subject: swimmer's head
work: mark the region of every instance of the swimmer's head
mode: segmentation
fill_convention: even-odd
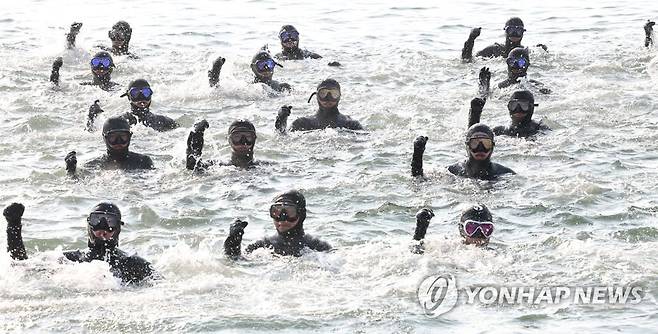
[[[306,217],[306,204],[305,197],[298,190],[291,190],[275,197],[270,208],[270,215],[273,220],[274,225],[279,234],[303,234],[303,222]]]
[[[471,126],[467,131],[465,139],[466,150],[470,160],[481,162],[489,161],[495,145],[493,132],[486,124],[478,123]]]
[[[506,21],[504,28],[507,40],[516,45],[520,45],[521,40],[522,40],[525,30],[523,21],[517,17],[513,17]]]
[[[130,126],[127,120],[121,117],[111,117],[106,120],[103,126],[102,134],[107,148],[108,153],[115,154],[126,154],[128,151],[132,134],[130,130]]]
[[[89,247],[98,247],[113,248],[118,246],[119,236],[121,229],[121,225],[125,224],[121,220],[121,213],[118,207],[111,203],[103,202],[96,205],[88,216],[87,219],[87,223],[88,241]]]
[[[90,65],[92,73],[97,79],[102,80],[109,80],[111,74],[115,66],[113,60],[111,56],[108,52],[102,51],[97,53],[96,53],[90,62]]]
[[[252,72],[256,75],[256,77],[262,81],[266,82],[271,80],[273,76],[275,66],[282,66],[277,63],[274,60],[268,52],[264,50],[261,50],[252,58],[251,65]]]
[[[517,78],[526,76],[528,68],[530,65],[529,49],[525,48],[518,47],[513,49],[512,49],[508,55],[506,60],[508,68],[508,76],[510,77]]]
[[[236,120],[229,126],[228,133],[228,138],[229,144],[233,152],[240,155],[252,155],[257,137],[254,125],[249,120]]]
[[[341,96],[341,88],[339,83],[335,79],[328,78],[320,83],[317,87],[316,92],[312,93],[308,101],[315,95],[320,109],[325,110],[336,108],[340,100]]]
[[[508,108],[513,125],[523,125],[528,123],[531,121],[534,111],[534,107],[538,105],[534,103],[534,96],[530,91],[526,90],[516,90],[512,95],[508,103]]]
[[[110,31],[108,31],[108,36],[112,42],[113,48],[120,49],[127,49],[131,38],[132,33],[132,29],[128,23],[124,21],[119,21],[113,25]]]
[[[462,213],[458,227],[460,234],[464,239],[464,244],[472,244],[480,246],[484,246],[488,244],[490,238],[494,230],[494,227],[491,213],[484,204],[478,204],[469,208]]]
[[[291,25],[283,25],[279,33],[279,37],[281,44],[284,49],[294,49],[298,47],[299,43],[299,33],[295,27]]]
[[[137,109],[148,109],[151,103],[151,99],[153,92],[147,80],[143,79],[137,79],[130,83],[127,90],[121,97],[127,96],[132,106]]]

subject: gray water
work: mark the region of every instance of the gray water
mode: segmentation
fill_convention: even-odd
[[[32,0],[0,3],[0,105],[3,140],[0,150],[0,203],[23,202],[26,207],[23,232],[30,259],[16,264],[3,252],[0,256],[0,332],[311,332],[414,332],[487,333],[656,332],[658,314],[654,297],[658,286],[658,201],[656,85],[658,77],[656,51],[643,48],[645,19],[658,17],[653,1],[534,1],[489,3],[478,1],[460,3],[376,1],[151,1],[61,2]],[[501,59],[460,63],[460,50],[472,26],[484,28],[474,48],[502,41],[504,20],[518,14],[526,23],[525,45],[547,44],[549,53],[533,48],[530,76],[545,83],[555,93],[537,97],[536,117],[554,129],[535,141],[498,137],[493,159],[519,173],[494,184],[452,177],[445,167],[464,158],[463,137],[470,99],[475,96],[478,68],[490,66],[495,83],[506,76]],[[152,111],[176,118],[183,127],[163,134],[140,125],[133,128],[132,150],[154,157],[156,171],[129,173],[119,171],[87,172],[78,182],[66,178],[63,158],[69,150],[77,150],[80,164],[103,153],[101,133],[84,131],[88,105],[99,98],[105,112],[98,121],[128,110],[128,102],[120,96],[77,84],[89,78],[88,62],[97,44],[107,44],[108,27],[123,18],[133,26],[132,48],[142,59],[116,58],[115,80],[124,86],[134,78],[147,78],[154,89]],[[646,289],[648,299],[637,305],[568,305],[491,307],[465,304],[435,320],[425,316],[415,296],[419,282],[429,274],[452,272],[461,284],[550,286],[637,285]],[[334,245],[335,253],[309,253],[299,258],[278,258],[259,250],[236,264],[222,257],[222,244],[233,218],[248,219],[244,245],[274,232],[267,210],[272,197],[288,188],[301,188],[308,201],[307,231]],[[121,248],[150,260],[164,279],[145,287],[125,287],[110,275],[105,263],[72,264],[61,260],[61,250],[86,247],[85,218],[92,206],[107,199],[120,206],[127,224],[121,234]],[[251,119],[258,129],[256,157],[274,164],[248,172],[225,166],[200,176],[185,170],[185,140],[194,121],[204,118],[209,121],[204,158],[229,159],[226,129],[235,118]],[[292,119],[315,112],[305,100],[319,82],[329,76],[342,82],[341,111],[360,121],[369,130],[363,135],[330,130],[280,136],[274,132],[274,119],[281,104],[294,105]],[[301,31],[301,46],[324,55],[321,61],[286,62],[274,77],[295,87],[291,94],[270,98],[267,89],[250,83],[249,59],[265,43],[278,53],[277,33],[281,25],[292,23]],[[491,252],[462,245],[455,225],[462,210],[478,201],[490,207],[497,227]],[[422,207],[432,207],[437,215],[429,226],[426,255],[413,255],[407,250],[415,224],[414,213]],[[409,177],[413,138],[420,134],[430,136],[425,156],[426,182],[419,182]],[[496,90],[486,105],[482,120],[491,125],[507,124],[506,102],[512,90]],[[219,88],[208,88],[206,72],[219,54],[227,59]],[[75,50],[64,50],[64,35],[72,21],[84,22]],[[47,81],[53,59],[62,55],[61,87],[55,90]],[[330,59],[342,62],[341,69],[325,66]]]

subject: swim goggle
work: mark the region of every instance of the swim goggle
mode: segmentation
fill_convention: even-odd
[[[291,40],[295,40],[295,41],[299,40],[299,36],[298,32],[292,31],[293,32],[284,31],[282,32],[281,32],[279,36],[281,41],[283,42],[287,42]]]
[[[135,100],[137,98],[141,95],[142,97],[146,99],[150,99],[150,98],[153,93],[152,89],[149,87],[140,87],[142,88],[136,87],[131,87],[128,92],[131,99],[131,100]]]
[[[526,30],[523,26],[506,26],[504,29],[507,35],[516,36],[521,37]]]
[[[328,100],[335,101],[339,99],[341,95],[340,89],[336,88],[322,88],[318,90],[317,94],[320,100]]]
[[[244,145],[253,146],[255,142],[256,138],[256,134],[252,132],[238,131],[231,133],[229,137],[231,141],[234,145]]]
[[[528,113],[532,104],[530,101],[526,100],[518,100],[514,99],[516,100],[510,100],[508,103],[508,111],[513,112],[519,108],[524,112]]]
[[[88,223],[92,230],[96,231],[100,230],[111,231],[118,230],[122,224],[118,216],[114,214],[100,211],[91,212],[87,219]]]
[[[132,133],[128,131],[124,130],[120,130],[116,131],[112,131],[105,134],[105,137],[110,145],[121,145],[129,143]]]
[[[467,220],[461,223],[463,227],[464,232],[468,237],[472,237],[476,234],[478,230],[487,238],[491,236],[494,230],[494,226],[492,222],[480,222],[472,220]]]
[[[482,145],[486,151],[490,151],[493,147],[494,144],[492,139],[488,138],[470,138],[466,143],[471,150],[476,150],[481,143]]]
[[[256,62],[256,67],[259,72],[268,71],[273,71],[274,67],[279,64],[277,64],[273,59],[268,59],[264,60],[261,60]]]
[[[109,68],[112,64],[112,62],[110,58],[104,57],[96,57],[91,59],[90,63],[92,67],[94,69],[102,67],[103,68]]]
[[[528,64],[529,63],[527,59],[523,57],[519,57],[521,58],[508,58],[507,60],[507,64],[512,67],[517,68],[526,68]]]
[[[297,206],[291,204],[281,203],[275,203],[270,208],[270,215],[274,220],[279,221],[284,221],[293,222],[297,220],[298,218]]]

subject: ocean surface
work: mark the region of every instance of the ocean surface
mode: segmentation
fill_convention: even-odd
[[[658,18],[655,1],[342,1],[259,0],[255,1],[4,1],[0,5],[0,206],[24,202],[23,233],[30,259],[14,263],[4,251],[0,253],[0,332],[113,333],[171,332],[308,333],[658,333],[658,309],[655,299],[658,288],[658,95],[658,50],[644,48],[644,21]],[[470,100],[476,96],[478,69],[490,66],[494,83],[503,80],[507,69],[501,59],[460,62],[461,49],[472,27],[483,27],[474,49],[504,40],[503,25],[510,16],[520,16],[527,26],[523,45],[547,44],[548,52],[532,46],[530,77],[542,81],[554,93],[536,96],[535,119],[541,119],[554,130],[533,140],[497,137],[493,159],[519,173],[494,183],[452,177],[445,167],[466,157],[463,141]],[[152,156],[157,170],[141,172],[83,171],[78,181],[67,178],[63,159],[67,152],[77,150],[79,165],[104,153],[101,133],[84,131],[88,106],[98,98],[104,110],[97,123],[130,109],[120,94],[77,84],[90,78],[88,62],[99,44],[110,44],[106,33],[117,20],[127,20],[133,27],[131,48],[141,59],[117,58],[113,79],[124,87],[133,79],[146,78],[154,90],[152,111],[175,118],[183,127],[162,134],[138,124],[133,129],[132,150]],[[637,305],[462,305],[435,319],[426,316],[415,295],[421,280],[434,273],[451,273],[461,285],[589,286],[632,285],[643,287],[647,297]],[[248,220],[243,245],[275,232],[268,211],[272,197],[290,188],[301,189],[309,203],[305,231],[330,243],[336,251],[283,259],[260,250],[235,263],[224,258],[222,245],[234,217]],[[117,204],[124,214],[120,248],[150,260],[164,278],[142,287],[124,286],[110,275],[104,262],[76,264],[61,260],[61,251],[86,247],[85,217],[96,203],[108,200]],[[225,132],[233,119],[250,119],[257,127],[256,159],[273,163],[250,171],[222,166],[200,176],[185,169],[185,140],[195,120],[208,119],[204,157],[227,160],[230,154]],[[368,131],[359,134],[333,130],[278,135],[274,130],[275,115],[283,104],[293,105],[291,120],[314,113],[317,105],[305,102],[318,83],[330,76],[342,85],[341,111],[360,121]],[[274,77],[293,86],[292,94],[274,95],[261,85],[251,84],[250,59],[266,43],[274,54],[281,49],[276,35],[283,24],[294,24],[301,33],[301,46],[324,56],[321,60],[285,62]],[[496,227],[490,251],[463,245],[456,226],[461,211],[479,201],[492,210]],[[426,255],[409,253],[417,209],[430,206],[436,214],[428,230]],[[494,90],[481,119],[492,126],[509,123],[506,103],[513,89]],[[417,135],[429,136],[425,158],[426,182],[410,177],[412,142]],[[219,55],[227,58],[218,88],[208,88],[207,71]],[[65,34],[73,21],[84,22],[74,50],[65,50]],[[51,64],[58,55],[64,58],[59,89],[48,83]],[[333,59],[343,64],[340,68],[326,66]]]

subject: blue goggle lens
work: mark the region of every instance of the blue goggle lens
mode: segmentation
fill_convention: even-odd
[[[144,98],[150,98],[153,92],[150,87],[146,87],[140,88],[134,87],[129,89],[129,93],[132,99],[139,97],[140,93]]]
[[[101,67],[105,68],[109,68],[111,64],[111,60],[108,58],[102,58],[98,57],[100,58],[93,58],[91,61],[91,65],[93,68],[97,68]]]
[[[296,32],[289,32],[285,31],[280,34],[280,38],[282,41],[293,40],[298,40],[299,36],[300,35]]]
[[[258,61],[256,64],[258,71],[264,71],[266,70],[271,71],[274,69],[275,65],[275,64],[274,60],[270,59],[266,59],[268,60]]]

